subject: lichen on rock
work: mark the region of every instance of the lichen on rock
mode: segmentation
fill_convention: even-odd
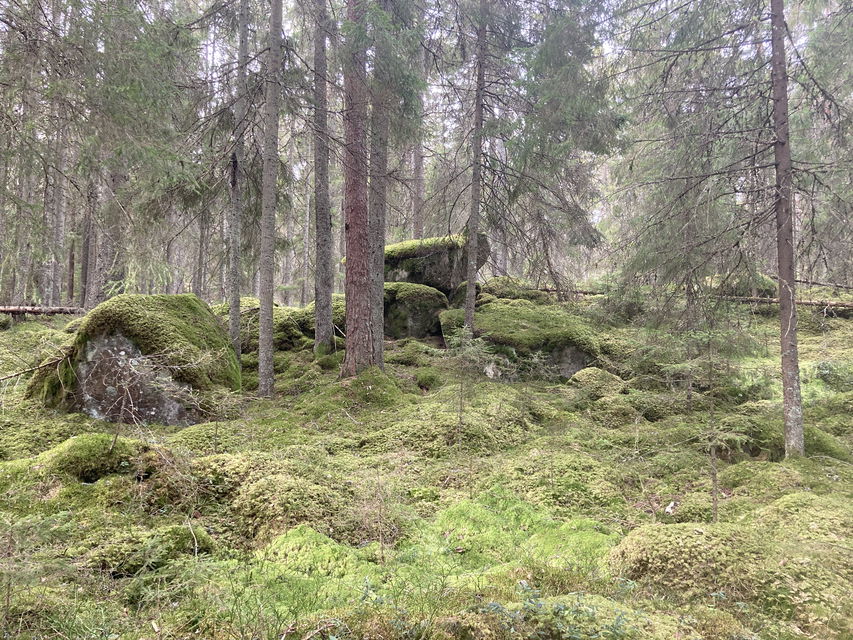
[[[38,371],[28,385],[28,396],[41,399],[46,405],[84,411],[94,417],[120,422],[139,423],[191,424],[214,412],[217,394],[240,389],[240,369],[223,327],[208,306],[194,295],[139,295],[123,294],[104,302],[87,314],[71,339],[62,349],[62,358]]]

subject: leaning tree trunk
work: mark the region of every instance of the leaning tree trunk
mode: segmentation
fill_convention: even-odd
[[[344,74],[344,94],[345,98],[344,125],[345,148],[344,153],[344,202],[346,245],[345,285],[346,309],[346,350],[341,372],[342,377],[353,376],[376,363],[374,359],[371,314],[371,293],[372,287],[368,214],[368,181],[367,126],[366,55],[363,44],[357,35],[346,43]],[[365,8],[363,0],[347,0],[347,19],[354,24],[361,24],[364,19]]]
[[[771,0],[772,49],[771,64],[772,71],[773,123],[775,138],[774,150],[776,177],[775,202],[781,331],[781,355],[783,386],[783,402],[786,456],[804,455],[804,437],[798,355],[796,298],[795,293],[796,266],[795,262],[792,195],[792,164],[789,134],[786,57],[784,40],[786,32],[783,0]]]
[[[259,361],[258,370],[259,380],[258,393],[262,396],[271,396],[273,389],[274,378],[273,363],[273,303],[274,291],[276,191],[279,160],[278,149],[279,108],[281,92],[282,44],[282,0],[272,0],[270,19],[269,46],[266,69],[263,155],[262,196],[259,271],[260,316],[259,321]]]
[[[476,80],[475,90],[474,117],[472,136],[472,177],[470,211],[467,228],[467,282],[465,304],[465,325],[473,334],[474,328],[474,314],[475,310],[479,223],[481,200],[481,170],[483,143],[484,102],[485,90],[485,65],[487,52],[486,33],[486,0],[480,0],[477,31]]]
[[[315,338],[314,351],[318,355],[330,352],[334,346],[334,332],[332,314],[332,294],[334,287],[333,242],[329,182],[328,101],[327,76],[327,51],[326,44],[329,22],[326,7],[327,0],[316,0],[317,20],[314,44],[314,150],[315,273],[314,279],[315,297]]]

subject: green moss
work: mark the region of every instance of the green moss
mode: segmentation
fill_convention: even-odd
[[[457,386],[446,386],[419,403],[411,405],[404,410],[400,409],[386,421],[388,426],[378,429],[364,439],[364,446],[382,451],[399,449],[414,450],[431,457],[447,456],[454,451],[487,452],[503,450],[524,441],[540,430],[527,399],[519,392],[496,383],[480,383],[474,388],[460,410]]]
[[[713,525],[709,524],[698,527],[694,524],[646,525],[632,531],[610,554],[610,566],[614,573],[628,579],[661,589],[685,599],[692,597],[706,597],[712,593],[723,591],[735,598],[748,598],[755,588],[755,577],[751,570],[762,561],[765,551],[761,538],[752,531],[730,524],[721,523]]]
[[[447,374],[434,367],[420,367],[415,372],[415,379],[417,384],[421,389],[428,390],[439,387],[443,385]]]
[[[83,482],[92,483],[107,475],[115,473],[127,473],[135,470],[134,461],[147,447],[139,441],[102,433],[92,433],[75,436],[36,457],[33,462],[33,468],[45,475],[67,476]]]
[[[239,303],[241,313],[252,309],[256,309],[260,307],[260,302],[259,298],[246,296],[248,297],[241,297]],[[211,309],[215,315],[224,318],[228,317],[230,309],[230,303],[225,302],[214,305],[211,305]]]
[[[592,358],[599,354],[599,342],[595,330],[581,318],[556,305],[538,306],[523,300],[510,301],[499,301],[480,307],[475,314],[475,328],[493,343],[510,347],[521,355],[528,355],[536,351],[551,353],[569,347],[575,347]],[[462,310],[453,309],[442,313],[440,317],[443,331],[446,337],[452,330],[461,327],[464,319]]]
[[[421,337],[440,334],[440,328],[438,313],[448,308],[447,297],[436,289],[425,285],[402,282],[390,282],[384,284],[384,335],[394,338]]]
[[[816,378],[823,381],[832,389],[836,391],[843,392],[853,391],[853,363],[828,360],[819,362],[815,366],[814,374]]]
[[[522,280],[507,276],[501,276],[490,279],[482,285],[482,293],[489,294],[496,298],[511,299],[523,299],[531,301],[537,304],[547,304],[552,302],[552,297],[546,292],[538,290],[530,283]]]
[[[198,525],[181,524],[164,526],[151,530],[136,528],[116,533],[113,538],[105,542],[100,542],[87,556],[87,566],[109,572],[113,576],[133,576],[143,571],[157,569],[184,555],[194,556],[211,553],[214,548],[214,542],[208,533]]]
[[[598,399],[589,407],[588,412],[596,424],[609,429],[615,429],[635,424],[642,421],[642,417],[630,403],[625,395],[607,395]]]
[[[418,258],[437,251],[445,251],[449,249],[460,249],[466,246],[467,240],[463,235],[448,235],[450,236],[437,237],[404,241],[396,244],[386,245],[385,250],[385,254],[386,264],[388,261],[397,262],[412,258]]]
[[[608,518],[623,512],[625,508],[625,500],[617,484],[619,475],[615,468],[580,452],[558,452],[535,448],[530,450],[523,456],[516,457],[509,463],[508,468],[497,473],[488,482],[497,482],[515,490],[529,501],[548,507],[560,516],[565,514],[593,516],[598,519]]]
[[[28,390],[29,396],[41,398],[49,405],[63,404],[74,387],[74,365],[84,357],[87,343],[94,337],[120,333],[137,345],[144,355],[158,355],[175,380],[189,384],[197,390],[208,391],[218,387],[234,390],[240,389],[240,368],[226,334],[218,320],[203,301],[191,294],[173,295],[144,295],[122,294],[99,305],[86,315],[71,343],[65,347],[66,359],[57,366],[43,369],[32,380]]]
[[[0,313],[0,331],[5,331],[12,327],[13,323],[12,317],[7,314]]]
[[[408,366],[425,366],[429,364],[432,358],[437,357],[442,354],[434,348],[421,342],[414,340],[405,340],[396,343],[386,350],[385,359],[386,363],[397,364]]]
[[[284,351],[300,349],[310,344],[310,339],[302,332],[303,310],[287,307],[274,306],[273,311],[273,348],[278,351]],[[241,351],[248,353],[255,353],[258,349],[260,310],[256,306],[241,313]]]
[[[256,480],[241,487],[233,501],[233,508],[239,528],[246,536],[264,538],[302,523],[308,523],[327,532],[333,531],[332,523],[333,517],[343,509],[344,499],[341,493],[333,488],[315,483],[306,478],[285,474],[274,474]]]
[[[285,533],[276,537],[264,548],[257,553],[265,561],[279,562],[286,571],[314,577],[337,578],[348,578],[357,580],[379,575],[378,566],[366,560],[368,554],[362,549],[358,550],[344,544],[339,543],[305,524],[300,524],[290,529]]]
[[[315,305],[313,301],[303,308],[295,310],[293,313],[295,319],[299,327],[304,334],[313,338],[315,327]],[[343,294],[332,294],[332,321],[335,328],[334,335],[341,335],[345,330],[346,317],[345,298]]]
[[[70,414],[54,411],[43,411],[34,401],[25,401],[16,406],[4,408],[0,415],[0,460],[33,456],[53,447],[78,434],[104,430],[105,425],[80,414]]]
[[[581,390],[586,397],[591,400],[597,400],[605,396],[620,394],[624,390],[625,384],[619,377],[596,367],[586,367],[577,372],[568,380],[568,386]]]

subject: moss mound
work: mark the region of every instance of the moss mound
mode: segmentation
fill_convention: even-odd
[[[33,468],[39,470],[41,474],[71,477],[82,482],[92,483],[105,476],[116,473],[127,473],[135,469],[134,462],[147,448],[142,442],[103,433],[81,434],[71,438],[61,444],[39,455],[33,462]]]
[[[149,530],[139,528],[117,533],[115,537],[95,547],[87,556],[87,563],[89,567],[107,571],[115,577],[134,576],[143,571],[157,569],[182,556],[194,556],[211,553],[214,549],[214,542],[208,533],[197,525],[181,524],[164,526]]]
[[[578,389],[587,397],[591,400],[597,400],[605,396],[620,394],[625,389],[625,383],[617,376],[611,373],[595,367],[587,367],[577,372],[569,379],[568,384],[570,387]]]
[[[302,330],[303,318],[303,310],[294,308],[275,306],[273,310],[273,348],[278,351],[286,351],[302,348],[311,343]],[[241,350],[246,353],[254,353],[258,351],[260,308],[251,308],[241,314]]]
[[[600,353],[600,343],[597,333],[587,321],[558,305],[535,305],[527,300],[499,300],[479,307],[475,314],[475,326],[478,333],[512,357],[524,357],[538,353],[547,357],[563,377],[569,377],[592,362]],[[452,309],[441,313],[440,318],[445,338],[464,324],[464,314],[462,309]]]

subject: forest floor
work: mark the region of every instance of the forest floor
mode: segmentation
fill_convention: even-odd
[[[427,638],[706,638],[851,638],[853,584],[853,319],[825,317],[817,310],[803,310],[800,334],[807,458],[783,460],[777,321],[772,311],[733,303],[713,328],[686,333],[613,311],[613,301],[591,298],[574,306],[493,300],[480,314],[507,312],[508,323],[559,312],[590,328],[600,349],[596,365],[566,382],[537,354],[521,357],[477,339],[446,348],[437,341],[388,342],[386,371],[369,370],[353,380],[338,380],[339,353],[314,362],[310,348],[276,353],[276,399],[240,396],[237,418],[185,427],[119,426],[43,408],[24,398],[25,378],[4,381],[0,421],[0,620],[5,637],[134,639]],[[0,376],[34,366],[68,338],[65,317],[27,321],[0,332]],[[243,356],[247,374],[257,358]]]

